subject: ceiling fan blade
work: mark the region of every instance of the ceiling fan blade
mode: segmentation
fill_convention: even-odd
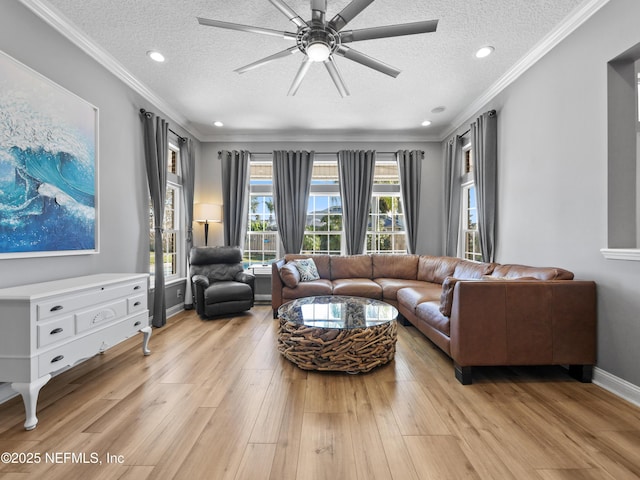
[[[287,57],[300,51],[296,45],[285,50],[259,60],[247,65],[234,70],[236,72],[240,74],[244,73],[248,71],[262,66],[278,59]]]
[[[311,0],[312,23],[317,24],[324,26],[325,22],[325,18],[327,6],[327,0]]]
[[[354,0],[349,4],[329,22],[329,26],[338,32],[375,0]]]
[[[287,94],[289,96],[294,96],[299,88],[303,79],[310,67],[313,62],[307,57],[305,57]]]
[[[290,7],[282,0],[270,0],[271,3],[294,23],[298,27],[307,26],[307,23]]]
[[[197,18],[198,22],[202,25],[228,29],[246,32],[263,34],[265,35],[276,36],[282,38],[296,40],[296,33],[280,31],[259,27],[250,26],[241,24],[232,23],[198,17]]]
[[[438,20],[431,20],[395,25],[391,25],[354,30],[344,31],[339,34],[342,43],[354,42],[364,40],[392,37],[435,32],[438,24]]]
[[[331,55],[324,63],[330,75],[340,94],[343,98],[350,95],[348,90],[334,60]]]
[[[401,72],[401,71],[391,66],[348,47],[341,45],[336,49],[335,53],[348,59],[393,77],[397,77]]]

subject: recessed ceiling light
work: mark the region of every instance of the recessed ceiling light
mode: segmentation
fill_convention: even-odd
[[[426,120],[422,122],[421,125],[426,127],[427,126],[431,125],[432,122],[428,120]]]
[[[475,55],[478,58],[484,58],[492,54],[495,49],[493,46],[484,46],[477,51]]]
[[[215,125],[213,126],[220,127],[224,126],[223,122],[219,121],[215,121],[213,124]]]
[[[157,62],[163,62],[165,61],[165,57],[160,52],[154,51],[148,51],[147,54],[151,59]]]
[[[447,109],[443,106],[439,106],[431,110],[431,113],[436,113],[434,114],[441,113]]]

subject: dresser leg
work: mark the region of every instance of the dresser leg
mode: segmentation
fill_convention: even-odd
[[[11,387],[22,396],[25,408],[26,420],[24,424],[25,430],[31,430],[35,428],[38,422],[36,415],[37,402],[39,393],[41,389],[50,379],[52,375],[48,374],[30,383],[12,383]]]
[[[143,333],[143,352],[145,356],[150,355],[150,349],[149,351],[148,346],[152,331],[152,327],[148,326],[141,329],[140,332]]]

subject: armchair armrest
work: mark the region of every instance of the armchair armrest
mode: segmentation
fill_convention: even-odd
[[[204,315],[204,294],[205,290],[209,287],[210,283],[208,278],[204,275],[193,275],[191,278],[195,300],[196,310],[199,315]]]
[[[255,293],[255,276],[252,274],[243,271],[236,274],[235,279],[236,281],[244,283],[249,285],[254,293]]]
[[[206,289],[210,284],[208,277],[207,277],[203,275],[195,275],[193,276],[192,277],[192,281],[194,285],[200,287],[204,289]]]

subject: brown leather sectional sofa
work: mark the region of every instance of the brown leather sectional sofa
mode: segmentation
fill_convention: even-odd
[[[564,269],[517,265],[473,262],[451,257],[382,254],[343,256],[289,254],[272,264],[272,305],[275,319],[279,305],[296,298],[320,295],[351,295],[380,299],[397,307],[404,321],[408,321],[453,359],[456,377],[463,385],[472,383],[472,366],[536,365],[566,365],[573,376],[584,382],[590,382],[596,358],[596,291],[594,282],[573,280],[574,274]],[[302,282],[289,261],[313,257],[320,279]]]

